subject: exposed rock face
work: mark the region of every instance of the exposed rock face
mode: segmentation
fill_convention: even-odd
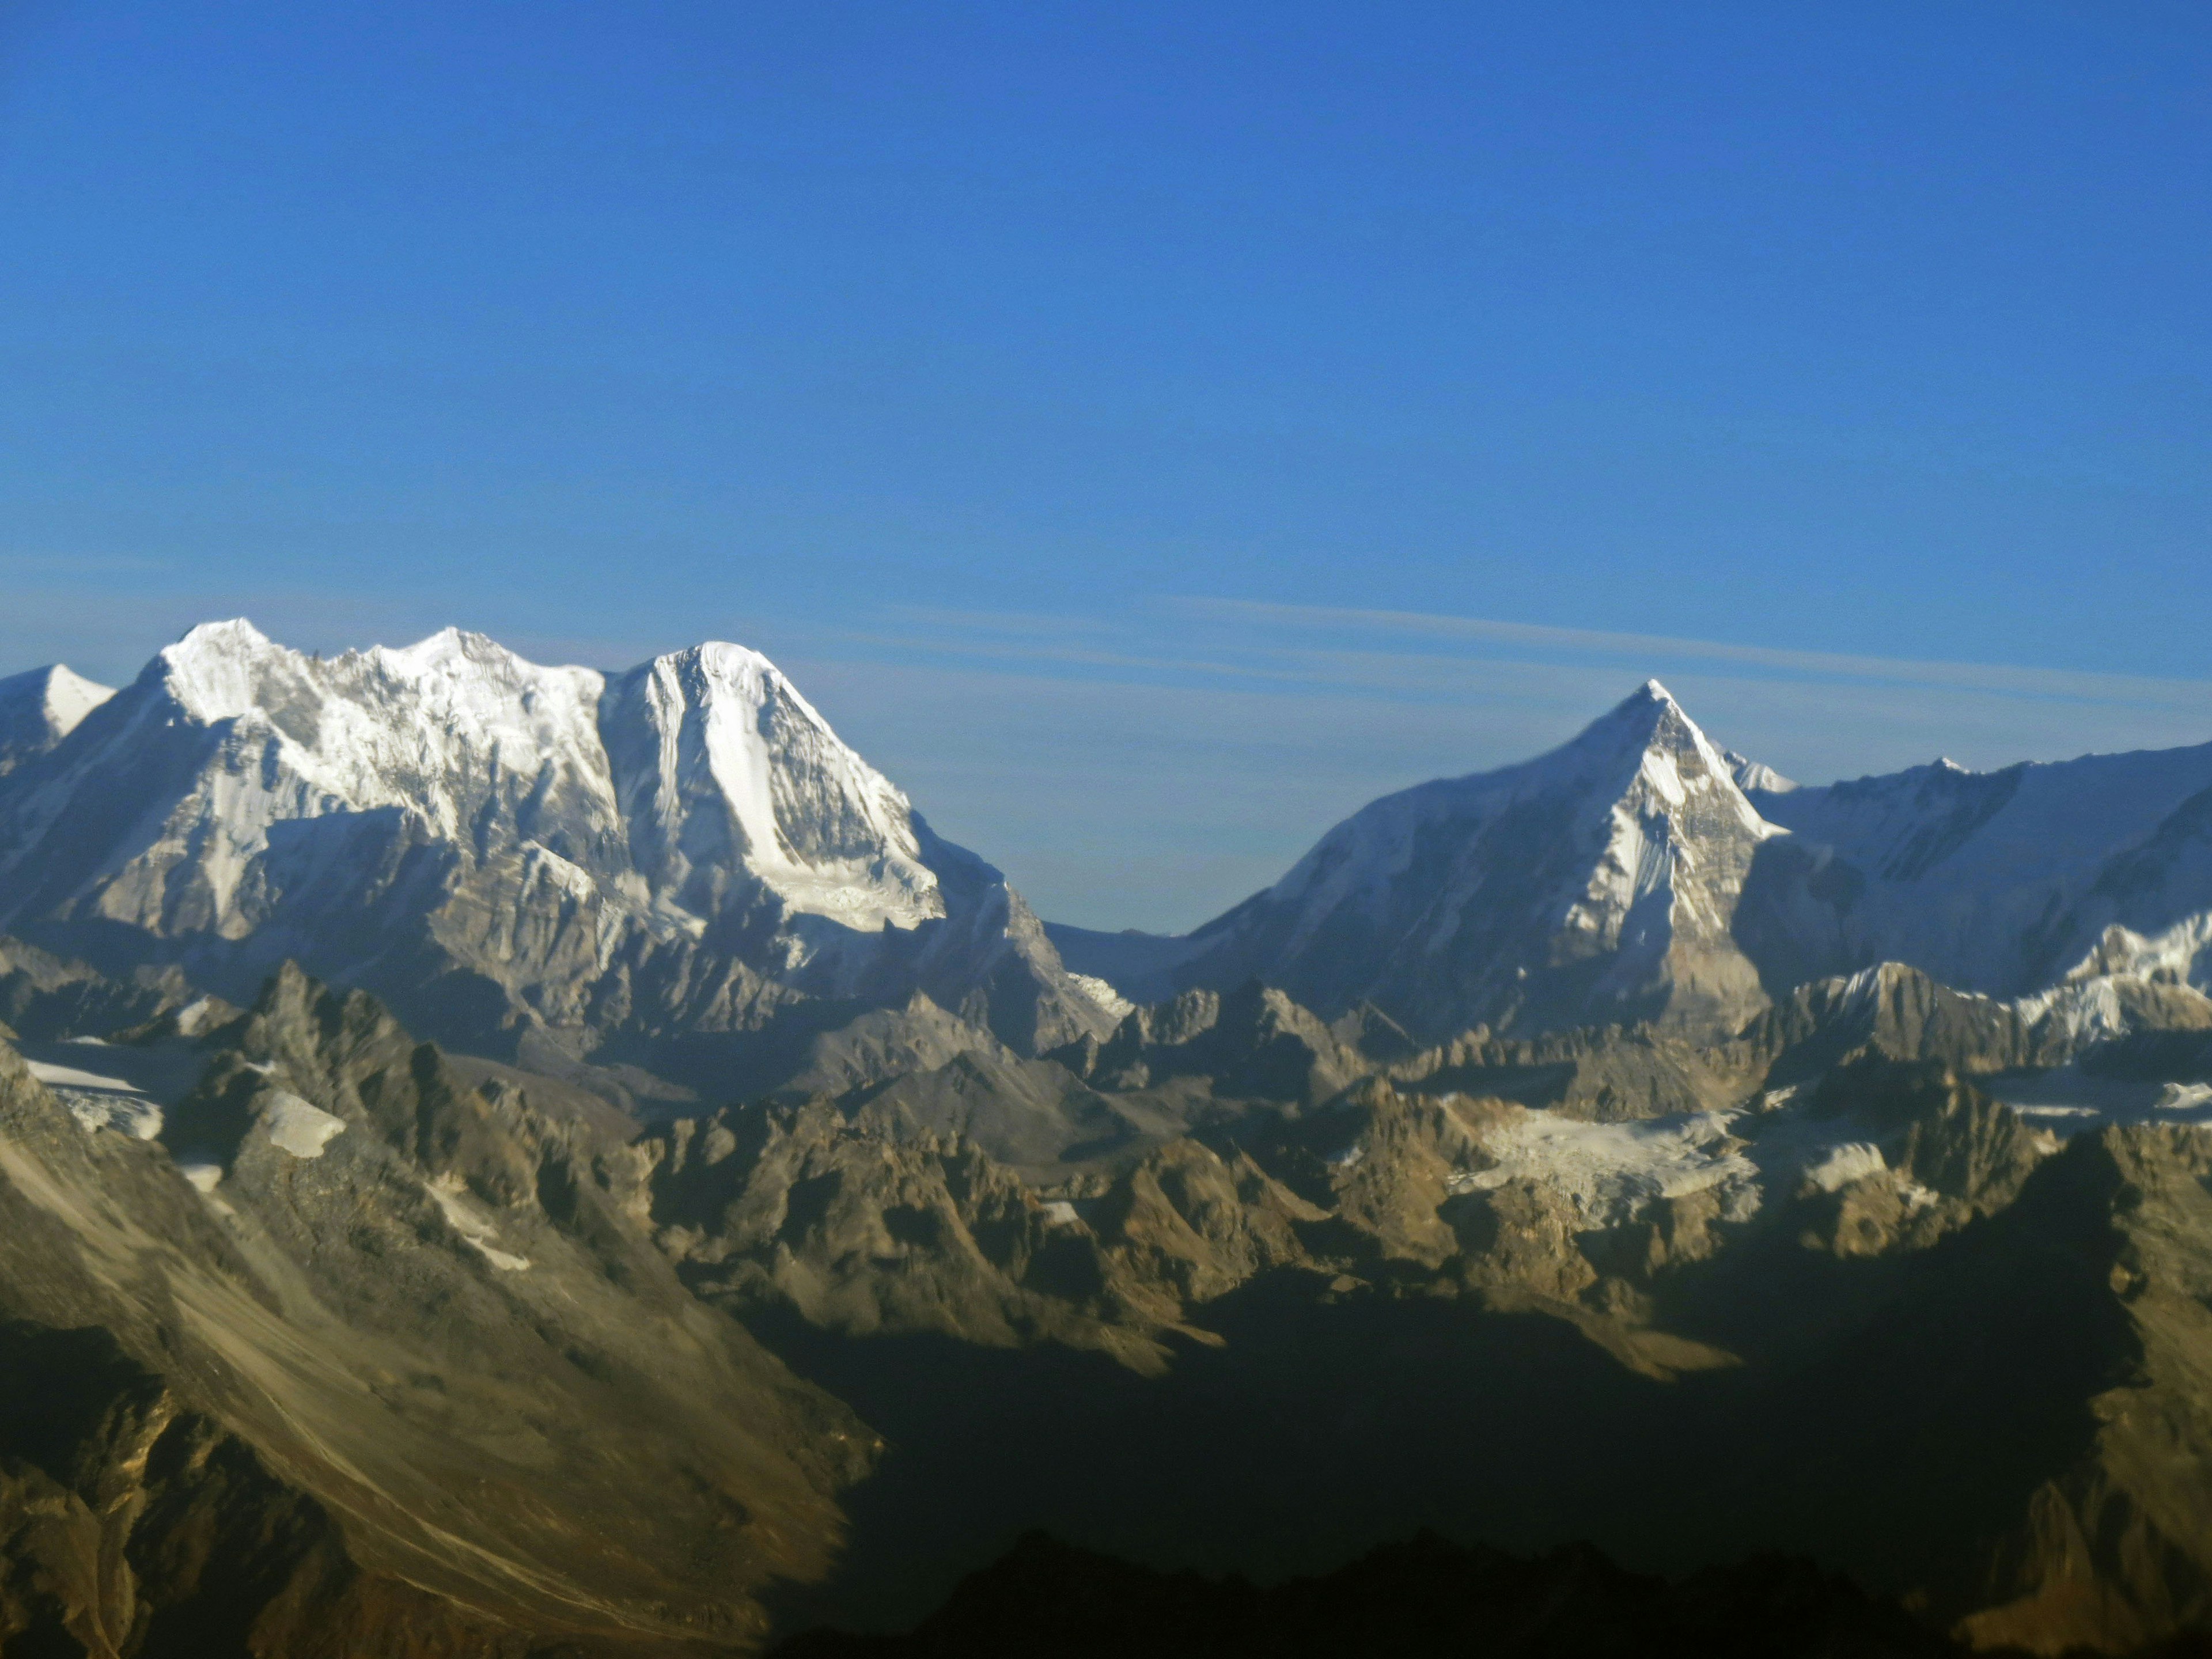
[[[0,937],[0,1021],[21,1036],[42,1037],[64,1034],[98,1034],[139,1025],[203,1001],[184,975],[173,969],[142,969],[118,979],[103,974],[83,963],[59,957],[16,939]],[[203,1016],[217,1008],[228,1013],[228,1006],[210,999],[198,1012]]]
[[[449,630],[415,647],[313,659],[234,622],[198,629],[0,787],[0,926],[121,973],[146,963],[174,963],[202,987],[243,1000],[283,958],[386,995],[419,1029],[483,1049],[608,1055],[694,1074],[747,1062],[769,1082],[813,1033],[921,991],[1032,1054],[1109,1028],[1114,1018],[1064,973],[1034,917],[988,865],[933,836],[897,789],[848,749],[771,664],[738,646],[703,645],[617,676],[529,664],[483,637]]]
[[[1757,1051],[1777,1057],[1773,1081],[1784,1082],[1815,1075],[1854,1053],[1874,1053],[1893,1059],[1937,1061],[1967,1073],[1984,1073],[2062,1064],[2074,1048],[2073,1033],[2031,1024],[2016,1007],[1989,998],[1958,993],[1910,967],[1888,962],[1848,977],[1802,985],[1752,1026],[1746,1038]]]
[[[1850,996],[1837,987],[1781,1010],[1761,1040],[1696,1054],[1702,1087],[1748,1077],[1735,1106],[1665,1114],[1570,1112],[1442,1087],[1458,1076],[1523,1076],[1533,1046],[1469,1038],[1455,1073],[1421,1055],[1312,1104],[1305,1098],[1327,1026],[1255,997],[1266,1019],[1224,1022],[1221,1003],[1191,995],[1127,1023],[1097,1061],[1184,1064],[1190,1084],[1211,1033],[1243,1030],[1206,1058],[1226,1075],[1296,1032],[1297,1063],[1269,1073],[1286,1097],[1175,1139],[1062,1199],[1027,1189],[972,1144],[947,1141],[890,1114],[848,1119],[825,1105],[746,1112],[643,1143],[665,1243],[700,1291],[746,1314],[775,1307],[866,1341],[927,1331],[1010,1352],[1068,1346],[1115,1358],[1206,1423],[1221,1400],[1285,1386],[1251,1364],[1291,1365],[1341,1317],[1392,1353],[1445,1306],[1470,1334],[1487,1320],[1556,1322],[1655,1397],[1633,1449],[1540,1410],[1511,1431],[1578,1500],[1555,1499],[1566,1535],[1620,1524],[1617,1458],[1647,1458],[1683,1492],[1670,1513],[1711,1553],[1777,1538],[1838,1560],[1979,1641],[2123,1649],[2212,1616],[2194,1586],[2212,1582],[2196,1507],[2212,1489],[2212,1428],[2193,1347],[2212,1231],[2197,1227],[2211,1129],[2085,1131],[2069,1144],[1977,1087],[2024,1036],[2020,1022],[1894,974]],[[1223,1452],[1223,1480],[1258,1455],[1299,1456],[1335,1409],[1269,1404],[1282,1443],[1255,1431]],[[1624,1052],[1644,1071],[1677,1039],[1619,1032],[1561,1044],[1566,1071]],[[1778,1054],[1828,1069],[1762,1091],[1762,1065]],[[1814,1425],[1833,1442],[1800,1474],[1790,1449]],[[1193,1357],[1227,1340],[1228,1387]],[[1133,1469],[1155,1453],[1141,1438],[1115,1444]],[[1206,1456],[1170,1435],[1159,1457]],[[1306,1334],[1261,1360],[1282,1328]]]
[[[1048,1340],[1103,1351],[1143,1371],[1160,1366],[1159,1332],[1181,1326],[1186,1308],[1226,1291],[1267,1268],[1306,1260],[1296,1224],[1323,1218],[1248,1158],[1178,1139],[1153,1152],[1091,1200],[1047,1200],[961,1136],[943,1137],[872,1108],[850,1122],[821,1100],[797,1108],[762,1107],[679,1122],[639,1145],[662,1245],[699,1293],[739,1311],[780,1303],[817,1326],[851,1334],[927,1330],[996,1346]]]
[[[548,1120],[516,1091],[477,1092],[360,994],[343,999],[287,970],[247,1015],[209,1039],[206,1076],[168,1111],[158,1141],[85,1127],[0,1049],[0,1305],[20,1328],[0,1348],[50,1372],[58,1332],[83,1327],[84,1420],[46,1436],[63,1449],[16,1482],[24,1628],[65,1628],[88,1653],[185,1652],[149,1644],[163,1630],[234,1632],[240,1644],[199,1651],[515,1655],[564,1641],[583,1650],[729,1650],[757,1642],[766,1623],[755,1598],[774,1577],[823,1571],[839,1526],[831,1492],[866,1467],[874,1439],[836,1402],[795,1380],[734,1324],[689,1295],[641,1226],[609,1201],[599,1164],[626,1156],[579,1122]],[[122,1553],[80,1557],[70,1539],[110,1538]]]
[[[1364,1036],[1370,1048],[1395,1030],[1367,1010],[1341,1031],[1326,1024],[1283,993],[1253,981],[1224,994],[1197,989],[1127,1015],[1110,1037],[1085,1059],[1086,1071],[1106,1087],[1138,1090],[1176,1078],[1204,1078],[1221,1095],[1256,1097],[1311,1105],[1323,1102],[1376,1068],[1376,1060],[1359,1043]]]
[[[2051,1654],[2077,1644],[2121,1649],[2180,1630],[2212,1628],[2212,1413],[2206,1409],[2212,1354],[2212,1133],[2202,1128],[2112,1128],[2078,1143],[2051,1168],[2050,1192],[2027,1195],[2017,1220],[2041,1234],[2051,1264],[2108,1316],[2083,1337],[2101,1340],[2108,1386],[2085,1402],[2094,1435],[2083,1454],[2036,1488],[2024,1516],[1990,1559],[1982,1607],[1964,1626],[1978,1644],[2014,1644]]]
[[[1398,1083],[1429,1092],[1449,1091],[1501,1097],[1589,1121],[1613,1121],[1716,1109],[1741,1103],[1765,1074],[1770,1056],[1758,1042],[1698,1045],[1675,1034],[1639,1028],[1572,1030],[1521,1040],[1501,1039],[1479,1030],[1388,1066],[1384,1073]]]
[[[10,1651],[116,1659],[125,1656],[285,1654],[314,1659],[359,1653],[519,1656],[526,1644],[409,1584],[365,1573],[349,1554],[341,1528],[315,1500],[275,1477],[249,1446],[186,1405],[158,1376],[131,1362],[104,1330],[57,1330],[18,1322],[0,1328],[1,1534],[9,1570],[0,1589],[0,1642]]]
[[[725,1112],[702,1121],[682,1120],[643,1145],[651,1185],[646,1201],[659,1224],[661,1244],[701,1292],[740,1310],[767,1301],[785,1301],[812,1322],[846,1332],[929,1329],[974,1341],[1004,1345],[1044,1336],[1107,1346],[1113,1335],[1092,1311],[1100,1278],[1095,1254],[1082,1239],[1073,1269],[1054,1273],[1061,1220],[1009,1171],[957,1137],[948,1141],[921,1130],[902,1134],[877,1115],[849,1124],[824,1101],[801,1106]]]

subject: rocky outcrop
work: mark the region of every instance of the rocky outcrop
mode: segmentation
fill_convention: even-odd
[[[1989,1555],[1978,1607],[1961,1626],[1978,1645],[2014,1645],[2051,1654],[2080,1644],[2118,1650],[2185,1629],[2212,1628],[2212,1415],[2206,1404],[2212,1377],[2212,1131],[2144,1127],[2112,1129],[2077,1142],[2048,1170],[2018,1218],[2040,1234],[2051,1267],[2105,1316],[2081,1337],[2098,1345],[2105,1386],[2081,1402],[2092,1433],[2085,1450],[2036,1486],[2019,1521]]]
[[[183,1652],[146,1644],[222,1601],[242,1653],[356,1652],[389,1627],[393,1654],[505,1654],[563,1642],[582,1649],[741,1650],[766,1628],[758,1597],[775,1577],[822,1572],[840,1524],[832,1493],[867,1466],[874,1439],[842,1407],[795,1379],[729,1319],[690,1296],[646,1231],[611,1203],[600,1166],[627,1156],[580,1121],[538,1113],[523,1091],[474,1091],[362,995],[341,997],[287,971],[244,1017],[204,1039],[206,1074],[167,1114],[159,1141],[83,1126],[0,1050],[0,1312],[35,1331],[84,1330],[122,1404],[111,1426],[80,1425],[70,1468],[16,1489],[27,1518],[18,1544],[31,1621],[103,1632],[118,1654]],[[118,1547],[99,1579],[65,1580],[78,1536]]]

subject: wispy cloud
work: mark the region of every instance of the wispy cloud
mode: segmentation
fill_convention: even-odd
[[[1230,599],[1185,599],[1170,602],[1187,615],[1310,631],[1349,629],[1435,640],[1458,640],[1577,655],[1647,661],[1666,659],[1723,664],[1791,674],[1904,685],[1953,686],[2015,696],[2174,707],[2212,705],[2212,682],[2075,671],[1837,653],[1659,635],[1607,632],[1429,613],[1304,605]]]

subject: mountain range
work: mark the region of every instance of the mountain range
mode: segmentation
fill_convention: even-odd
[[[1185,937],[1162,939],[1042,925],[995,868],[935,835],[898,788],[849,749],[774,665],[738,646],[701,645],[617,675],[532,665],[481,636],[449,630],[413,647],[309,658],[234,622],[197,628],[113,695],[58,667],[0,684],[0,930],[113,973],[173,966],[204,990],[243,1001],[281,960],[380,994],[418,1030],[479,1052],[724,1086],[733,1068],[768,1088],[804,1071],[822,1036],[916,994],[1024,1056],[1109,1035],[1133,1002],[1259,980],[1331,1018],[1368,1004],[1430,1042],[1476,1025],[1516,1034],[1645,1021],[1705,1036],[1729,1035],[1796,986],[1893,960],[2082,1030],[2123,1031],[2136,1011],[2212,988],[2212,746],[1971,773],[1948,763],[1823,787],[1800,787],[1712,743],[1656,681],[1538,760],[1385,796],[1337,825],[1277,883]]]
[[[1649,1021],[1707,1036],[1731,1032],[1796,986],[1894,961],[2085,1031],[2124,1031],[2136,1010],[2177,1000],[2195,1008],[2212,983],[2212,745],[1972,772],[1947,761],[1886,776],[1806,788],[1712,743],[1655,680],[1559,749],[1520,766],[1419,786],[1371,803],[1331,830],[1277,883],[1184,937],[1163,938],[1048,927],[1066,962],[1140,999],[1255,978],[1281,987],[1327,1016],[1369,1001],[1431,1041],[1479,1024],[1516,1032]]]
[[[2212,746],[1972,773],[1950,764],[1806,787],[1713,743],[1656,681],[1537,760],[1402,791],[1354,812],[1270,888],[1180,938],[1047,926],[982,858],[948,843],[757,653],[706,644],[618,673],[537,666],[472,634],[317,659],[232,622],[196,629],[112,693],[57,667],[0,683],[0,1652],[140,1659],[188,1655],[690,1659],[752,1650],[814,1624],[921,1628],[914,1638],[807,1637],[794,1652],[1006,1646],[1105,1595],[1086,1628],[1164,1651],[1256,1651],[1402,1613],[1405,1650],[1510,1616],[1528,1652],[1744,1639],[1743,1651],[2135,1650],[2212,1622]],[[1029,1545],[925,1620],[955,1583],[1041,1525],[1084,1548]],[[1804,1566],[1723,1566],[1778,1547],[1850,1575],[1864,1595]],[[1532,1557],[1397,1545],[1420,1527]]]
[[[1066,975],[1029,908],[994,868],[935,836],[902,793],[848,747],[771,663],[741,647],[704,645],[616,674],[531,665],[482,636],[448,630],[414,646],[317,659],[273,644],[245,622],[198,627],[104,701],[59,669],[10,683],[15,763],[0,783],[0,929],[114,972],[172,965],[207,991],[243,1001],[282,960],[383,994],[418,1030],[458,1044],[538,1061],[637,1065],[680,1078],[798,1069],[808,1036],[919,992],[1026,1053],[1112,1030],[1112,996]]]

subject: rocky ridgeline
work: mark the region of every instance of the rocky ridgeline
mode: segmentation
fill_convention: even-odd
[[[957,1355],[1001,1356],[964,1383],[983,1443],[943,1419],[946,1457],[915,1501],[951,1540],[1042,1516],[991,1509],[991,1458],[1067,1455],[1018,1425],[1041,1379],[1168,1420],[1097,1440],[1131,1468],[1221,1468],[1212,1538],[1270,1497],[1254,1456],[1289,1455],[1357,1392],[1451,1376],[1498,1341],[1566,1401],[1625,1389],[1613,1431],[1540,1404],[1515,1434],[1546,1452],[1556,1491],[1615,1491],[1613,1431],[1672,1468],[1681,1532],[1721,1556],[1769,1530],[1986,1644],[2132,1645],[2212,1615],[2204,1383],[2212,1358],[2212,1130],[2146,1122],[2059,1135],[1986,1092],[1990,1079],[2063,1054],[2010,1011],[1897,969],[1806,989],[1726,1044],[1644,1028],[1417,1045],[1372,1008],[1324,1022],[1277,991],[1188,992],[1041,1060],[977,1040],[922,998],[810,1055],[820,1090],[638,1126],[588,1092],[416,1042],[373,1000],[282,971],[245,1012],[13,949],[0,998],[33,1033],[118,1014],[133,1022],[109,1049],[61,1045],[78,1067],[183,1058],[191,1082],[161,1104],[155,1139],[86,1126],[11,1057],[0,1061],[3,1353],[28,1399],[58,1364],[100,1379],[70,1420],[15,1419],[18,1587],[0,1616],[99,1653],[159,1652],[168,1632],[239,1631],[252,1651],[310,1652],[334,1628],[395,1653],[520,1653],[548,1641],[640,1652],[744,1647],[773,1628],[777,1582],[855,1582],[890,1522],[865,1518],[839,1565],[839,1493],[881,1457],[894,1493],[917,1424],[880,1449],[878,1421]],[[2109,1077],[2212,1076],[2212,1036],[2180,1030],[2075,1052]],[[1419,1413],[1382,1407],[1367,1469],[1463,1459],[1472,1490],[1491,1453],[1400,1446]],[[1253,1419],[1186,1443],[1182,1413],[1252,1400]],[[1622,1515],[1560,1498],[1559,1528],[1595,1536]],[[1722,1422],[1737,1443],[1725,1479],[1690,1457]],[[1836,1448],[1793,1473],[1786,1447],[1811,1431]],[[759,1346],[750,1328],[834,1388],[824,1394]],[[1410,1349],[1379,1370],[1355,1355],[1373,1341]],[[1905,1492],[1919,1505],[1909,1526],[1877,1520]]]

